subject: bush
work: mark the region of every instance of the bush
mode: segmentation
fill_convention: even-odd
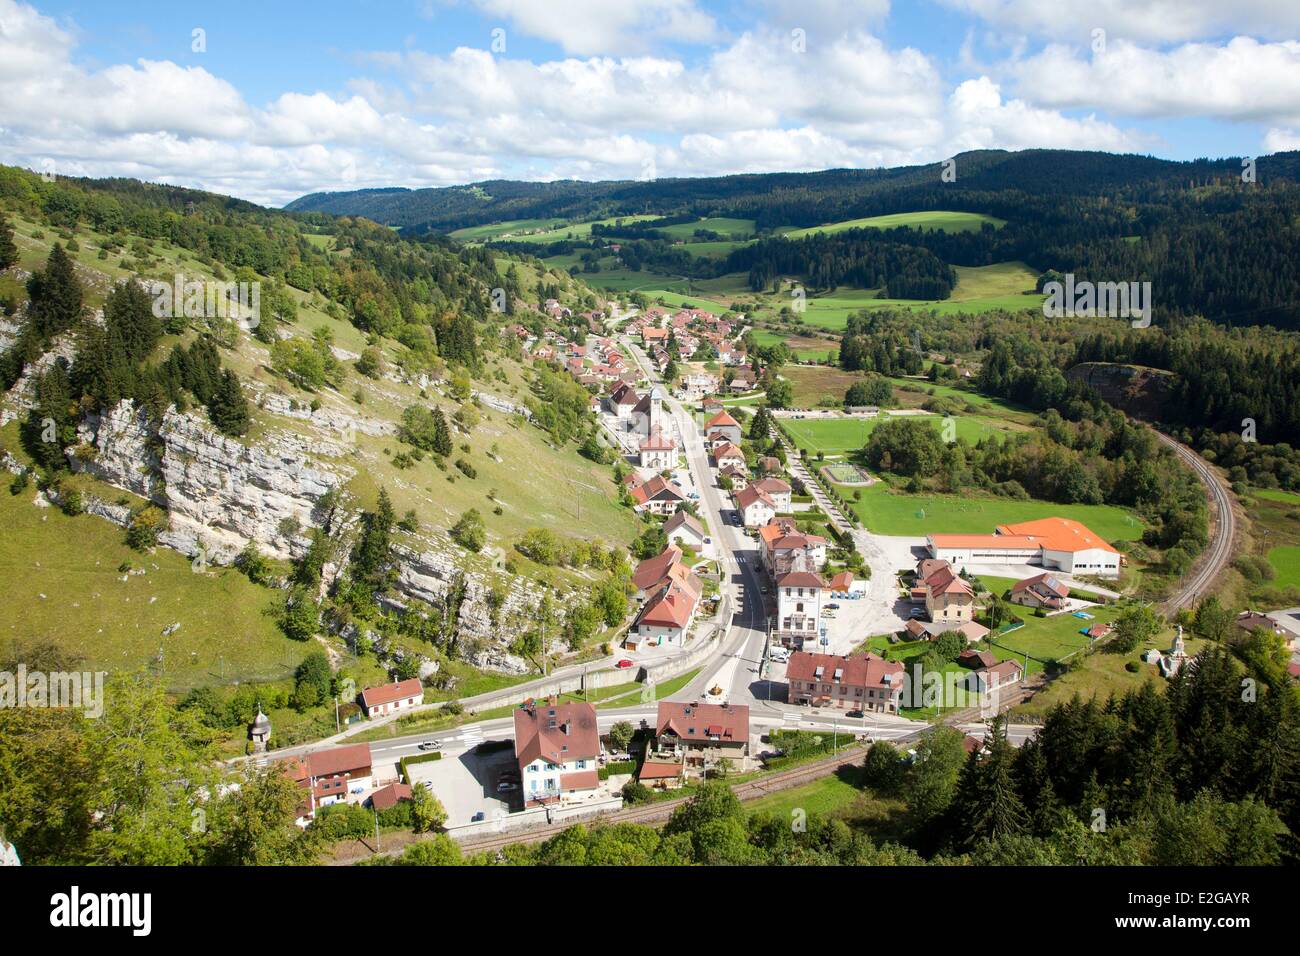
[[[621,792],[624,802],[628,804],[636,804],[646,802],[652,798],[653,794],[651,790],[639,781],[633,780],[624,785]]]
[[[149,505],[132,514],[126,535],[126,543],[136,551],[146,551],[156,546],[158,537],[165,524],[165,515],[159,508]]]

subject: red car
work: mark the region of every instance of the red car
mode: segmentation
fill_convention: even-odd
[[[624,669],[632,667],[635,663],[630,659],[625,659],[620,660],[616,663],[616,667],[620,669]]]

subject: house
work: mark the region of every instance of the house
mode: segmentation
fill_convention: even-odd
[[[735,501],[737,508],[741,513],[743,525],[748,528],[756,528],[768,524],[776,515],[776,506],[774,501],[765,493],[757,489],[751,484],[735,494]]]
[[[725,410],[725,406],[721,400],[714,398],[705,398],[703,402],[703,411],[705,415],[716,416],[716,414]]]
[[[742,393],[754,389],[756,382],[756,378],[753,372],[748,369],[739,369],[733,376],[729,386],[732,393]]]
[[[825,582],[818,573],[807,569],[806,565],[776,577],[777,599],[777,617],[772,633],[785,645],[799,648],[817,643],[820,636],[820,621]]]
[[[914,572],[915,578],[918,585],[931,575],[936,571],[949,566],[947,561],[933,558],[924,558],[919,561]]]
[[[704,430],[706,439],[712,440],[716,437],[721,437],[735,445],[739,445],[742,439],[742,430],[738,422],[726,411],[722,409],[706,421]]]
[[[735,445],[728,441],[716,447],[713,451],[716,466],[720,469],[730,467],[745,468],[746,464],[744,456],[740,449]]]
[[[749,482],[749,476],[743,467],[735,464],[730,464],[719,470],[719,479],[726,478],[730,483],[731,490],[736,491],[744,490],[747,486]]]
[[[686,782],[686,768],[684,760],[672,754],[656,755],[652,753],[646,755],[637,776],[638,782],[648,787],[665,790],[682,788]]]
[[[819,569],[826,563],[826,538],[799,532],[793,521],[787,518],[777,518],[760,529],[760,540],[763,546],[761,553],[766,568],[776,577],[796,568]]]
[[[1070,519],[1051,517],[1033,521],[997,526],[994,534],[933,534],[928,536],[927,542],[931,557],[944,560],[959,568],[968,564],[1019,564],[1030,563],[1068,573],[1076,573],[1104,578],[1118,578],[1121,559],[1120,553],[1081,523]]]
[[[639,447],[639,467],[658,470],[675,468],[677,461],[676,444],[673,439],[665,435],[661,428],[656,428],[650,436],[641,440]]]
[[[1024,675],[1023,665],[1013,659],[1008,659],[996,664],[975,670],[968,678],[968,686],[979,694],[990,694],[994,706],[999,707],[1004,703],[1019,700],[1020,683]]]
[[[553,696],[545,701],[530,700],[514,711],[515,753],[526,807],[558,803],[588,795],[599,787],[597,762],[600,748],[595,709],[591,704],[575,702],[560,704]]]
[[[1064,609],[1069,593],[1069,587],[1060,582],[1051,572],[1047,572],[1016,582],[1011,589],[1010,602],[1023,606],[1056,610]]]
[[[689,702],[660,701],[658,705],[655,739],[653,749],[655,762],[661,764],[680,759],[684,773],[696,773],[703,775],[706,770],[726,760],[734,770],[743,770],[749,751],[749,707],[745,705],[708,704]]]
[[[423,703],[424,688],[420,680],[414,678],[364,689],[360,695],[362,707],[368,717],[373,718],[417,706]]]
[[[304,798],[297,808],[296,823],[305,828],[313,819],[317,809],[346,801],[373,789],[373,771],[371,750],[368,742],[330,748],[295,757],[287,758],[279,762],[282,768],[305,792]]]
[[[814,706],[830,706],[842,709],[897,713],[901,705],[905,673],[905,664],[867,653],[842,656],[796,651],[791,656],[786,668],[789,702]]]
[[[689,583],[692,591],[698,594],[702,592],[702,585],[682,560],[682,551],[675,545],[671,545],[658,555],[640,562],[632,574],[632,582],[636,590],[636,599],[641,602],[660,591],[664,585],[674,581],[681,583]]]
[[[996,656],[990,651],[981,651],[969,648],[959,653],[958,663],[962,666],[974,669],[984,669],[995,666],[998,662]]]
[[[690,547],[698,551],[704,545],[706,536],[704,527],[696,518],[686,511],[678,511],[664,524],[664,529],[669,542]]]
[[[753,482],[753,486],[767,494],[773,501],[778,512],[789,512],[791,507],[792,488],[788,483],[778,478],[770,477],[764,477]]]
[[[625,646],[632,651],[647,646],[653,647],[666,645],[680,647],[685,644],[687,634],[694,621],[699,602],[700,592],[694,590],[684,581],[672,580],[650,598],[637,615],[624,641]]]
[[[621,420],[626,420],[631,418],[633,408],[641,401],[640,397],[630,383],[618,382],[613,385],[607,400],[607,406],[610,412]]]
[[[402,801],[412,799],[412,787],[408,784],[399,782],[391,784],[375,791],[367,801],[374,810],[379,811],[390,809]]]
[[[919,588],[913,590],[914,597],[920,591],[931,622],[962,622],[971,620],[975,611],[975,599],[972,587],[954,572],[950,565],[937,570],[924,580]]]
[[[1284,631],[1277,622],[1266,614],[1248,610],[1238,614],[1234,622],[1237,628],[1252,634],[1261,631],[1275,635],[1281,635]]]
[[[829,583],[828,588],[833,595],[840,594],[859,596],[867,593],[867,581],[856,579],[852,571],[845,570],[834,575]]]
[[[677,483],[656,475],[645,482],[634,485],[629,490],[633,503],[634,510],[666,516],[675,512],[686,499],[684,492]]]

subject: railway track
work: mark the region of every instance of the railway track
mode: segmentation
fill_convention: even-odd
[[[1212,518],[1209,547],[1198,559],[1182,587],[1161,606],[1165,614],[1170,615],[1194,602],[1197,595],[1206,591],[1232,558],[1232,548],[1236,533],[1236,518],[1229,493],[1223,481],[1208,463],[1191,449],[1159,431],[1155,431],[1157,438],[1172,449],[1195,473],[1205,487],[1216,513]]]

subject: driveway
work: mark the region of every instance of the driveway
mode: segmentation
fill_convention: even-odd
[[[497,797],[496,788],[499,773],[516,767],[512,746],[483,754],[472,748],[459,754],[446,753],[441,760],[409,765],[413,784],[419,782],[427,783],[446,809],[449,823],[455,825],[468,824],[476,812],[482,811],[489,820],[508,814],[513,809],[518,809],[520,803]]]

